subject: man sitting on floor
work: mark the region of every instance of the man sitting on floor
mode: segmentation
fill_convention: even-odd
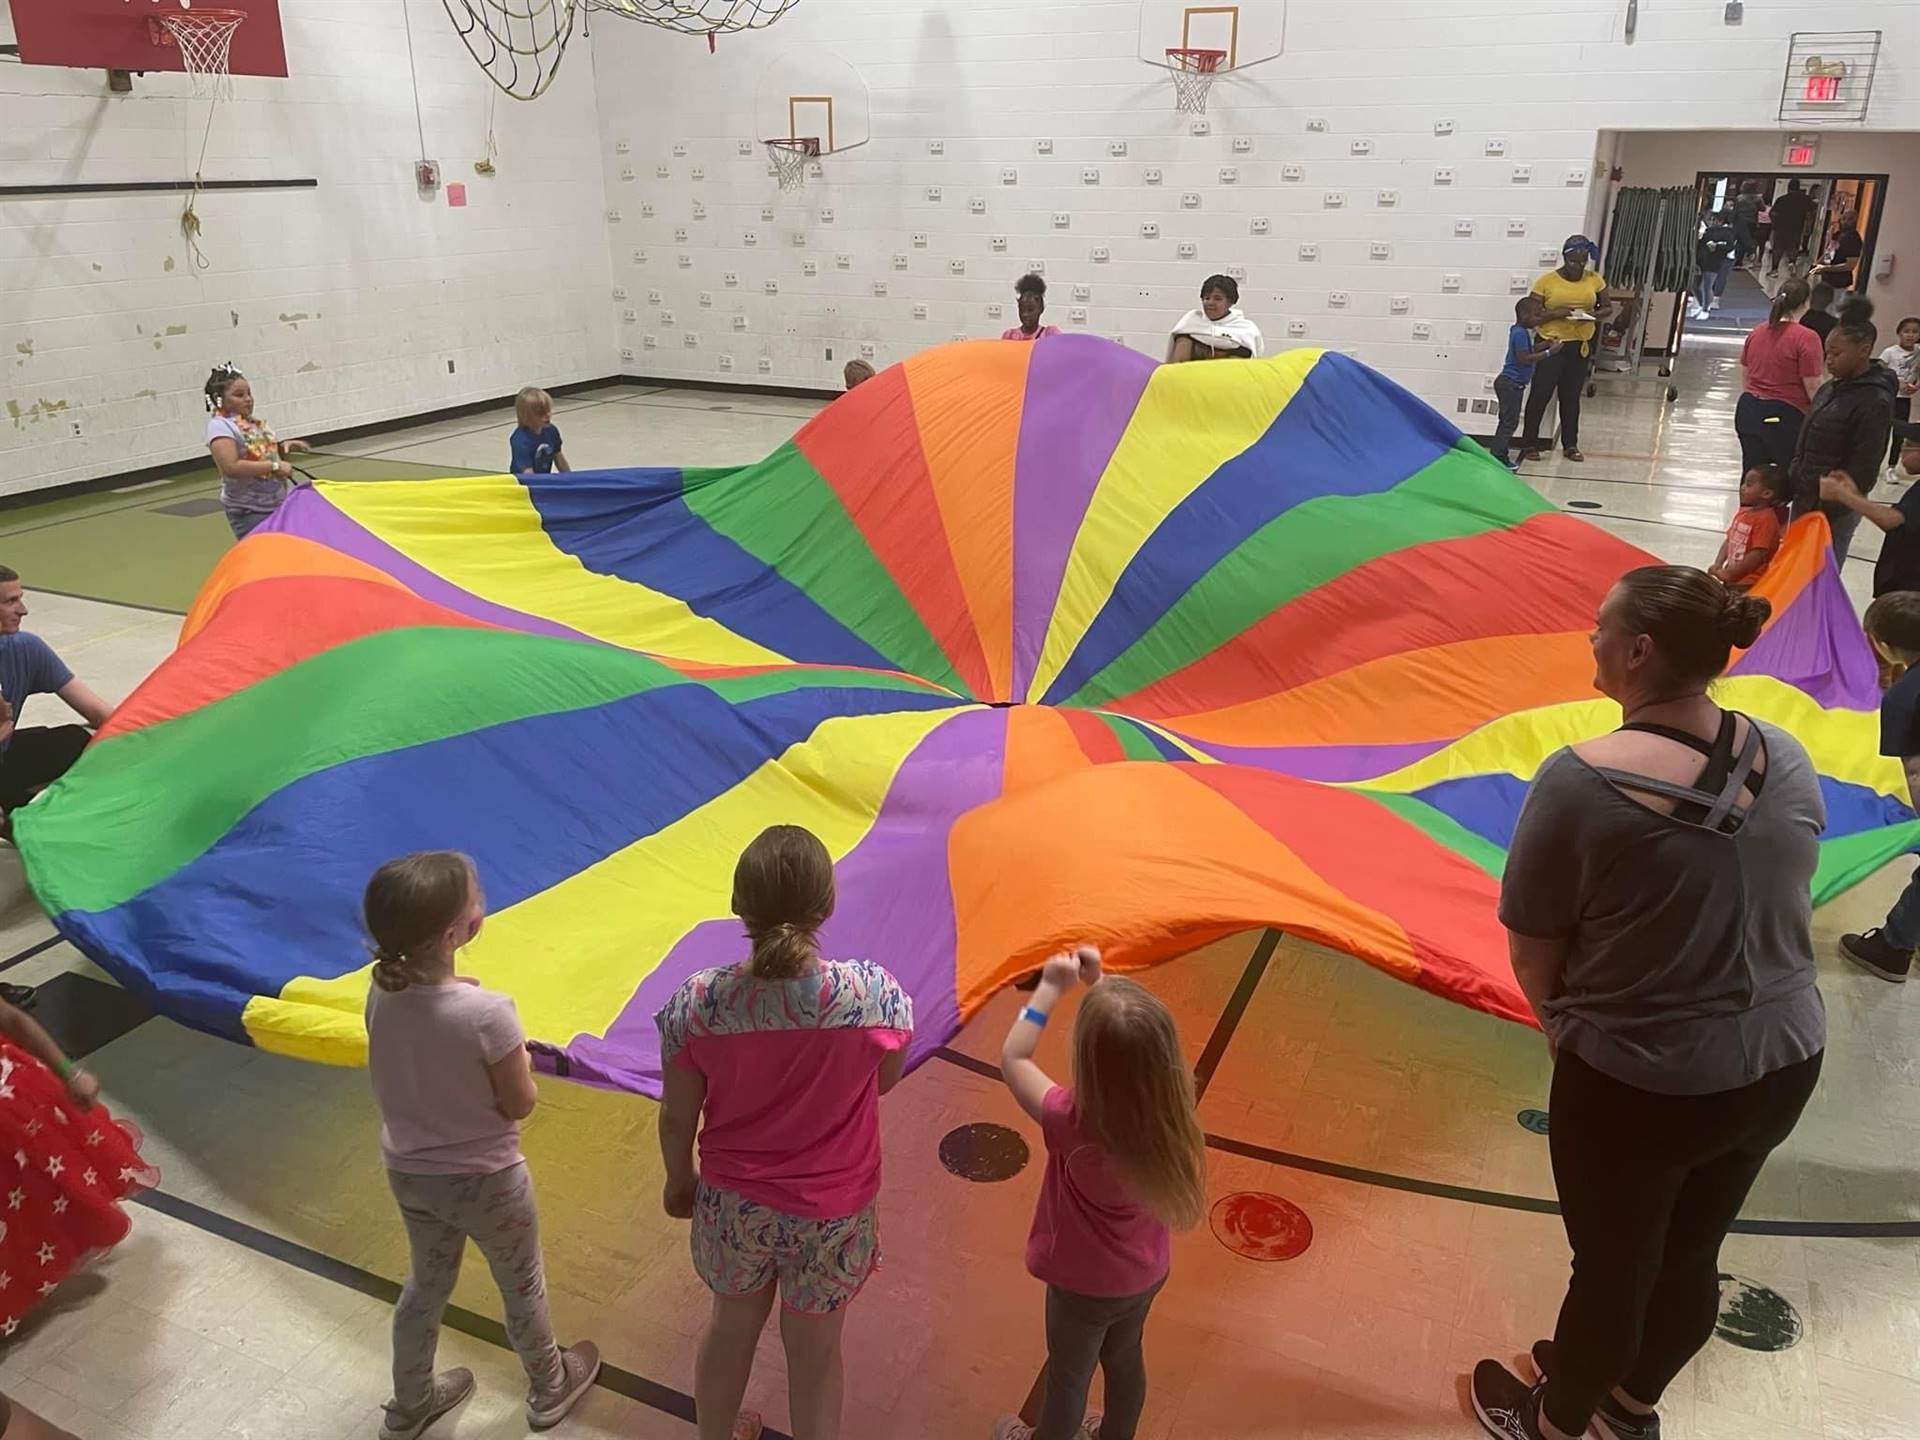
[[[91,738],[91,731],[106,723],[112,709],[70,670],[44,640],[19,628],[28,611],[19,575],[11,568],[0,566],[0,834],[11,839],[11,813],[70,770]],[[55,694],[85,721],[85,725],[15,728],[27,698],[37,694]]]

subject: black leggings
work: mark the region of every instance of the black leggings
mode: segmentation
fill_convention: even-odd
[[[1147,1386],[1142,1337],[1148,1313],[1161,1285],[1139,1295],[1113,1299],[1087,1297],[1049,1285],[1045,1310],[1048,1354],[1044,1404],[1033,1440],[1072,1440],[1082,1429],[1087,1399],[1096,1365],[1104,1372],[1104,1416],[1101,1429],[1102,1440],[1134,1440],[1146,1397]]]
[[[16,730],[0,757],[0,810],[11,810],[26,804],[32,797],[66,773],[78,759],[92,737],[92,732],[81,724],[58,727],[35,727]]]
[[[1522,448],[1538,448],[1542,422],[1550,399],[1558,393],[1561,425],[1560,442],[1564,450],[1577,450],[1582,396],[1587,378],[1589,357],[1580,354],[1580,342],[1568,341],[1560,350],[1544,358],[1537,364],[1525,406]]]
[[[1563,1433],[1584,1434],[1600,1401],[1617,1385],[1645,1405],[1657,1405],[1671,1381],[1711,1338],[1718,1314],[1718,1253],[1768,1155],[1790,1135],[1817,1083],[1822,1056],[1776,1071],[1741,1089],[1700,1096],[1665,1096],[1625,1085],[1563,1051],[1554,1070],[1550,1107],[1550,1145],[1554,1176],[1573,1258],[1573,1273],[1556,1330],[1554,1360],[1542,1412]]]
[[[1890,450],[1888,463],[1890,467],[1897,465],[1904,442],[1897,427],[1911,421],[1912,396],[1902,396],[1895,399],[1895,413],[1896,427],[1890,437]]]
[[[1777,464],[1784,470],[1791,467],[1805,413],[1786,402],[1761,398],[1750,393],[1742,393],[1736,405],[1735,426],[1742,453],[1742,473],[1764,464]]]

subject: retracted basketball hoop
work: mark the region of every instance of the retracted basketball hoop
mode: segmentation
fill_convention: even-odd
[[[776,171],[781,189],[787,191],[803,188],[807,165],[821,154],[821,146],[818,137],[771,138],[764,141],[769,159]]]
[[[248,17],[244,11],[216,8],[185,8],[150,16],[147,22],[152,43],[157,46],[170,43],[178,47],[195,95],[223,99],[232,96],[231,45],[235,32]]]
[[[1168,67],[1176,87],[1176,110],[1183,113],[1205,114],[1212,84],[1228,59],[1227,50],[1171,47],[1167,49]]]

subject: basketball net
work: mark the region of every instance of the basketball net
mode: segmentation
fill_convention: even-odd
[[[1181,113],[1205,114],[1211,87],[1219,72],[1219,66],[1227,57],[1225,51],[1170,48],[1167,52],[1170,70],[1176,89],[1176,110]]]
[[[781,190],[788,191],[803,188],[807,166],[819,153],[818,140],[771,139],[764,142],[769,158],[775,169]]]
[[[152,21],[171,38],[181,53],[185,70],[192,78],[192,92],[196,96],[218,99],[232,98],[230,51],[234,34],[247,17],[245,12],[223,9],[187,9],[155,16]]]

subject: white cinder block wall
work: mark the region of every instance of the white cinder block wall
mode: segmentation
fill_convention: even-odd
[[[499,173],[480,177],[490,85],[458,41],[438,0],[282,0],[291,78],[242,80],[218,112],[203,173],[210,178],[316,176],[318,190],[215,193],[199,199],[208,268],[195,268],[178,234],[182,195],[24,199],[0,206],[0,494],[108,475],[203,453],[202,385],[211,364],[231,359],[251,375],[264,415],[285,437],[507,394],[521,385],[600,377],[617,369],[593,68],[578,36],[564,85],[533,106],[501,99],[495,109]],[[208,112],[179,75],[147,75],[125,96],[107,94],[103,73],[0,64],[0,169],[6,182],[175,179],[192,174]],[[465,209],[417,194],[412,171],[419,147],[401,6],[410,8],[427,150],[468,193]]]
[[[1245,269],[1244,302],[1274,343],[1339,347],[1384,370],[1451,414],[1497,367],[1513,299],[1587,220],[1602,129],[1785,129],[1776,119],[1790,31],[1877,28],[1886,32],[1869,124],[1880,130],[1920,129],[1920,7],[1908,0],[1747,3],[1740,26],[1726,25],[1724,0],[1643,2],[1633,44],[1623,38],[1624,0],[1288,0],[1285,56],[1215,87],[1208,135],[1192,135],[1165,75],[1138,62],[1138,0],[806,0],[775,28],[706,45],[608,19],[594,26],[602,134],[622,370],[631,375],[836,386],[841,362],[870,344],[881,365],[956,336],[994,335],[1012,322],[1012,283],[1032,259],[1045,262],[1050,322],[1109,335],[1155,354],[1209,272]],[[801,195],[781,195],[756,147],[753,93],[769,62],[818,47],[855,63],[871,89],[872,142],[831,160]],[[559,90],[586,81],[563,71]]]

